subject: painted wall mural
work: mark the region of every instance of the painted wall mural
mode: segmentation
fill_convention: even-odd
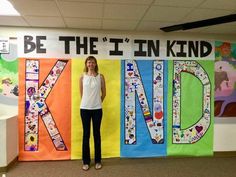
[[[6,104],[14,106],[17,106],[18,102],[18,96],[19,92],[18,85],[18,64],[17,51],[17,47],[15,43],[11,43],[10,46],[10,53],[8,53],[0,54],[0,104]]]
[[[236,117],[236,43],[233,43],[217,41],[215,43],[216,47],[215,56],[216,54],[215,71],[215,116],[220,117]]]

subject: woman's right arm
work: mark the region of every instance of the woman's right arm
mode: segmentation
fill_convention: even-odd
[[[79,83],[80,91],[81,98],[82,98],[83,92],[83,75],[81,75]]]

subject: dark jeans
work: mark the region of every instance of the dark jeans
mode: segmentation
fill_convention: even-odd
[[[89,143],[90,135],[91,119],[92,119],[93,129],[94,142],[95,154],[95,163],[100,163],[101,161],[101,142],[100,129],[102,117],[102,109],[90,110],[84,109],[80,109],[81,119],[82,117],[83,131],[83,136],[82,155],[83,163],[86,164],[90,164],[91,160],[90,155],[90,147]]]

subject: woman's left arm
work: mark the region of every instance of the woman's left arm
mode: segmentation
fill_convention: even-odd
[[[101,90],[102,94],[101,97],[102,103],[106,95],[106,88],[105,79],[103,75],[101,73]]]

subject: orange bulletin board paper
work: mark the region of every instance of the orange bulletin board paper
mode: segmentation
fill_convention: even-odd
[[[51,139],[44,123],[41,116],[39,114],[38,129],[38,151],[26,151],[24,146],[25,140],[25,105],[26,94],[25,90],[26,86],[26,59],[22,58],[19,61],[19,91],[20,89],[19,98],[19,160],[22,161],[48,160],[54,160],[71,159],[71,60],[67,60],[67,64],[61,73],[52,89],[46,99],[45,102],[48,108],[49,109],[67,149],[68,150],[56,150],[56,149]],[[55,63],[59,60],[55,59],[37,59],[39,62],[39,88],[49,74]]]

